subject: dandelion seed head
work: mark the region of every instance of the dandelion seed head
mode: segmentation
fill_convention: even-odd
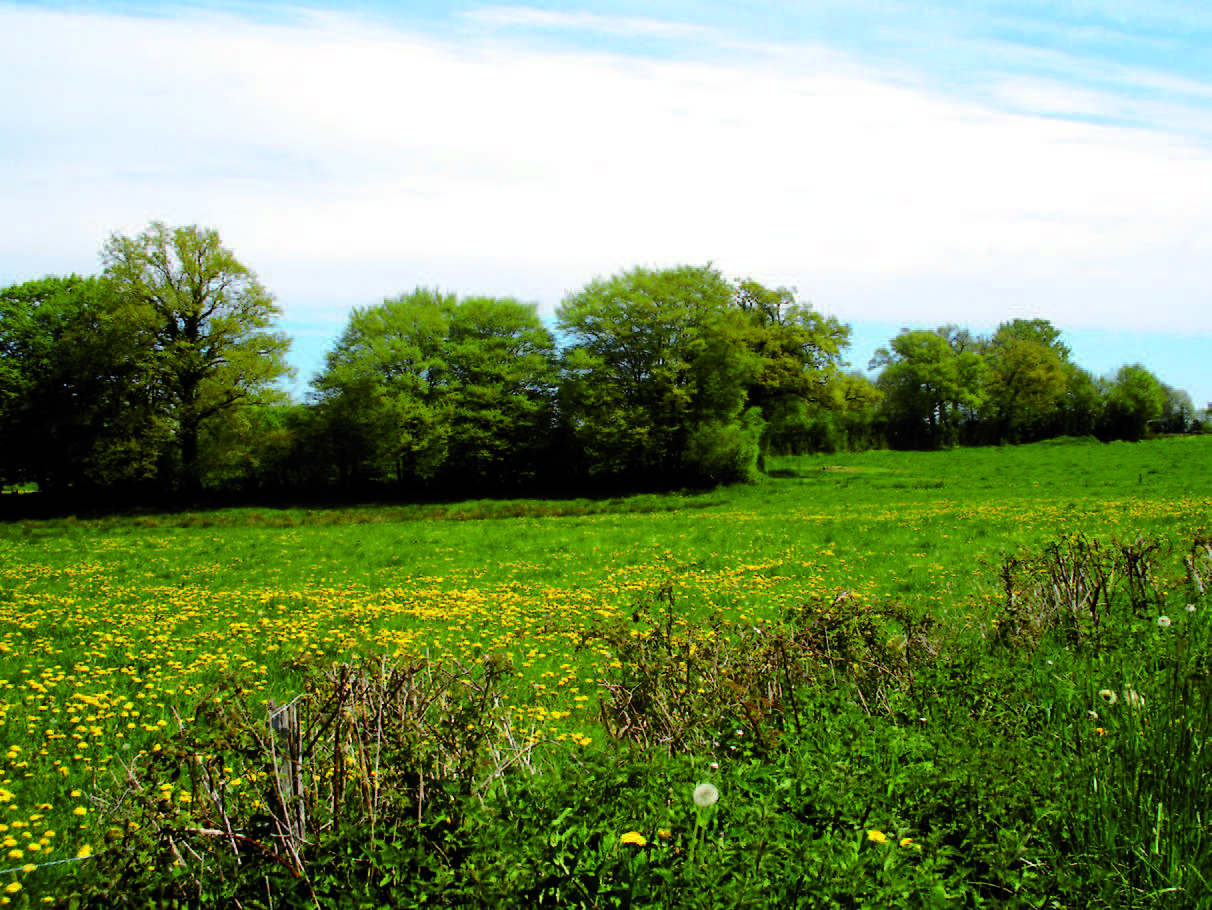
[[[1159,627],[1163,628],[1167,628],[1171,626],[1171,621],[1169,617],[1165,615],[1162,615],[1157,618],[1157,623]]]
[[[715,804],[719,798],[719,791],[712,783],[704,782],[696,786],[693,792],[693,800],[696,806],[703,808],[709,807]]]
[[[1101,689],[1098,694],[1103,701],[1110,705],[1115,705],[1118,701],[1118,695],[1113,690],[1107,689]]]

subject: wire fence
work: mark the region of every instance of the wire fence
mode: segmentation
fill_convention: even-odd
[[[32,872],[38,869],[70,863],[87,861],[96,858],[92,855],[87,856],[74,857],[38,864],[30,863],[6,869],[0,869],[0,876],[20,872]]]

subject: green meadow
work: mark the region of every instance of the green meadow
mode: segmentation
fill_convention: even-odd
[[[1212,436],[1127,443],[1061,440],[1031,446],[769,458],[762,483],[704,492],[600,499],[494,501],[71,517],[0,525],[0,870],[0,900],[25,906],[926,907],[1212,907],[1209,726]]]

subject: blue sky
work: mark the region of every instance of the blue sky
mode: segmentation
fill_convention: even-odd
[[[959,324],[986,333],[1007,319],[1042,317],[1061,328],[1077,362],[1101,375],[1138,360],[1202,405],[1212,399],[1212,268],[1212,8],[1202,2],[959,2],[880,0],[776,2],[286,3],[0,2],[0,267],[3,284],[54,273],[97,271],[99,247],[110,232],[137,233],[152,219],[212,226],[280,299],[303,385],[344,324],[350,310],[423,285],[532,299],[549,315],[567,292],[629,266],[713,262],[729,275],[798,288],[802,298],[855,327],[851,361],[859,369],[899,328]]]

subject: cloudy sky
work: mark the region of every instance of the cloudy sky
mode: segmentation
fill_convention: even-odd
[[[110,232],[137,233],[152,220],[210,225],[280,299],[303,386],[355,307],[422,286],[535,300],[548,316],[567,292],[624,268],[712,262],[728,275],[798,288],[801,298],[855,327],[851,363],[858,369],[900,328],[954,323],[985,333],[1010,318],[1048,318],[1062,330],[1078,363],[1101,375],[1138,360],[1203,405],[1212,394],[1212,7],[1203,0],[754,0],[643,0],[351,2],[5,2],[0,4],[0,284],[56,273],[97,272],[99,247]]]

